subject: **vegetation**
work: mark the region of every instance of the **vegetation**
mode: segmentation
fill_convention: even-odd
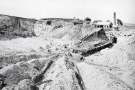
[[[121,19],[117,19],[117,23],[119,26],[123,26],[123,23]]]

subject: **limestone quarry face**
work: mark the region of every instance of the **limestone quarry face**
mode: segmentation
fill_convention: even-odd
[[[93,27],[90,23],[86,24],[85,21],[79,20],[70,19],[52,18],[39,20],[29,19],[18,17],[4,15],[0,15],[0,90],[135,90],[135,51],[134,53],[135,46],[135,32],[133,26],[127,25],[123,26],[118,30],[111,29],[107,30],[101,28],[97,28]]]
[[[3,39],[11,39],[19,37],[25,37],[23,38],[27,37],[31,37],[35,35],[34,32],[34,23],[37,21],[33,19],[28,19],[19,17],[11,16],[4,15],[0,15],[0,37],[1,41]]]

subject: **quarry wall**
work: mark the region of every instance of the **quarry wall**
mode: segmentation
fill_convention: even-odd
[[[37,20],[24,18],[19,17],[4,15],[0,15],[0,39],[11,39],[19,37],[25,37],[23,38],[35,36],[34,31],[34,24],[36,21]]]

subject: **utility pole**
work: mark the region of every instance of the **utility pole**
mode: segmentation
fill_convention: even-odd
[[[113,16],[114,22],[115,27],[117,23],[116,18],[116,13],[115,11]]]

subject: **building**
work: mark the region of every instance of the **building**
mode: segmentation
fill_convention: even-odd
[[[99,22],[94,22],[93,25],[95,28],[100,28],[107,29],[112,28],[113,24],[112,22],[108,21],[97,21]]]

